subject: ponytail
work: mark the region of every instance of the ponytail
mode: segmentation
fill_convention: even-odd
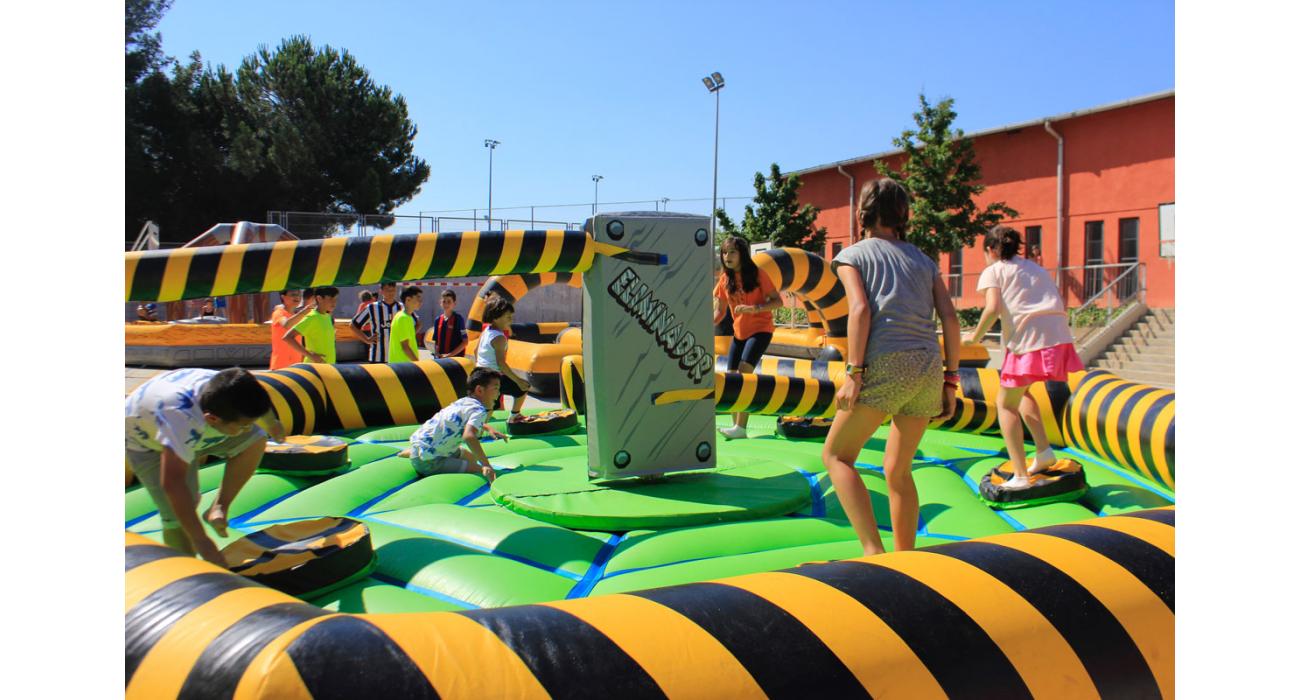
[[[1021,240],[1020,233],[1012,227],[1004,225],[998,225],[985,234],[983,247],[987,250],[995,250],[1001,260],[1009,260],[1017,254],[1021,246]]]

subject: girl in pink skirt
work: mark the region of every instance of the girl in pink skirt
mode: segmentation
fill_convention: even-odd
[[[1068,373],[1083,370],[1083,365],[1075,350],[1063,301],[1052,278],[1045,269],[1017,254],[1021,246],[1020,233],[1011,227],[999,225],[984,236],[983,250],[988,265],[979,278],[977,291],[986,293],[986,305],[976,328],[963,339],[968,344],[978,343],[996,318],[1001,320],[1004,353],[997,404],[999,424],[1015,474],[1014,478],[1004,484],[1003,488],[1015,489],[1028,487],[1030,475],[1049,468],[1056,463],[1036,401],[1026,395],[1033,383],[1043,381],[1066,381]],[[1027,466],[1021,418],[1034,439],[1036,453],[1033,463]]]

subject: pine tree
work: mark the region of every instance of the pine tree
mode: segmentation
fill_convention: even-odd
[[[973,199],[986,189],[979,182],[982,176],[972,141],[965,138],[962,129],[951,129],[958,114],[952,109],[953,99],[949,97],[931,106],[923,93],[920,97],[921,110],[913,114],[917,130],[907,129],[892,142],[906,154],[901,171],[895,171],[880,159],[874,163],[877,171],[902,183],[912,196],[911,214],[906,239],[934,259],[942,252],[953,252],[972,244],[974,240],[1005,218],[1015,218],[1019,213],[1001,201],[990,203],[981,211]]]
[[[800,208],[797,197],[802,182],[797,175],[783,175],[777,164],[772,163],[768,179],[760,172],[755,172],[754,187],[756,192],[753,203],[745,206],[741,224],[738,228],[722,209],[717,210],[718,224],[723,234],[737,236],[752,242],[770,241],[774,247],[795,247],[819,253],[825,249],[826,228],[813,228],[819,209],[806,203]]]

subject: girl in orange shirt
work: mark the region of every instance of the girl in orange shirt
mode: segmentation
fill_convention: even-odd
[[[729,308],[734,322],[734,335],[728,353],[727,372],[752,372],[771,342],[775,328],[771,311],[783,305],[780,295],[773,284],[752,260],[747,240],[732,236],[725,239],[719,249],[723,272],[714,290],[714,324],[720,323]],[[728,439],[746,438],[747,413],[734,413],[732,427],[718,429]]]

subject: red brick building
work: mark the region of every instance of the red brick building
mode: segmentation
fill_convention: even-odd
[[[1008,222],[1023,232],[1042,266],[1059,273],[1068,306],[1074,306],[1104,287],[1136,261],[1145,281],[1147,305],[1160,308],[1174,306],[1174,93],[1170,91],[1085,110],[1029,121],[971,134],[986,189],[976,202],[1003,201],[1019,212],[1019,218]],[[893,150],[795,171],[803,181],[799,200],[821,208],[816,225],[828,228],[828,257],[861,236],[850,214],[862,185],[878,175],[873,162],[880,158],[898,169],[902,152]],[[958,307],[983,305],[974,288],[985,263],[978,241],[958,254],[943,254],[940,262]],[[1118,286],[1138,284],[1131,272]]]

